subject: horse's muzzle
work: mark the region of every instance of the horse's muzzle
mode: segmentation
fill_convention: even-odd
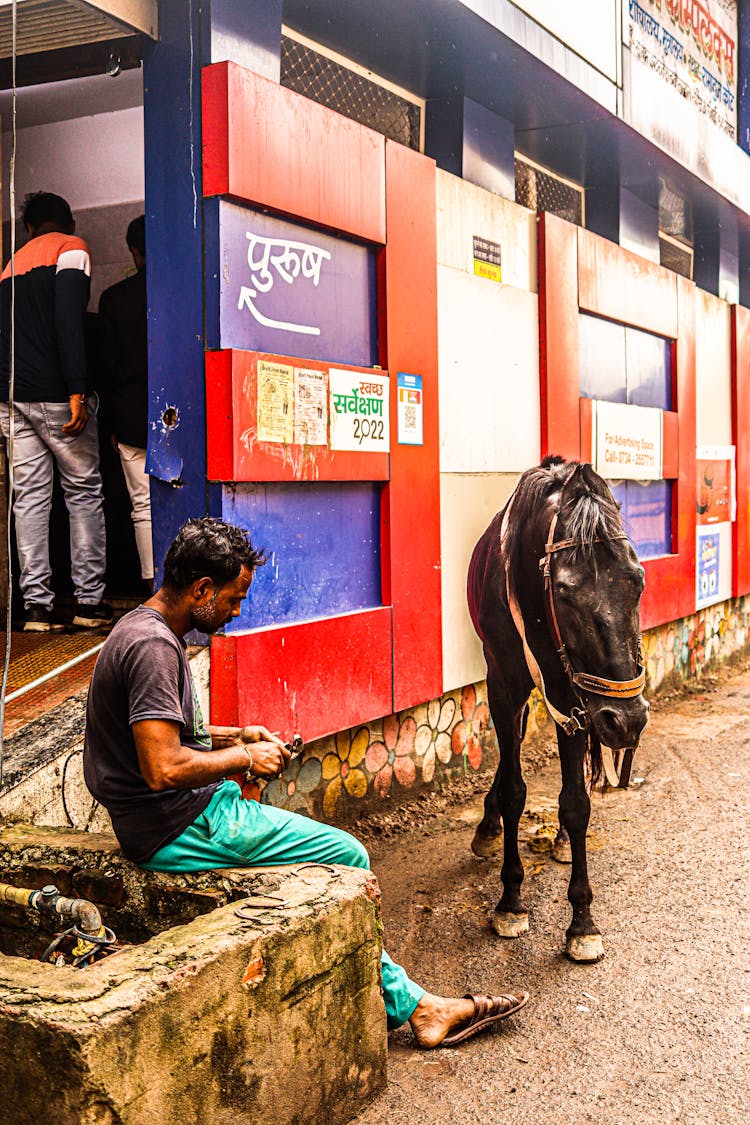
[[[637,746],[640,737],[648,722],[649,705],[642,695],[631,699],[609,702],[594,712],[593,724],[602,743],[614,749],[618,749]]]

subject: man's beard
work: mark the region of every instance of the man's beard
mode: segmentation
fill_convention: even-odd
[[[193,627],[199,631],[208,634],[214,634],[219,628],[228,623],[231,619],[231,615],[225,619],[217,621],[215,614],[216,614],[215,605],[218,594],[217,589],[209,602],[202,606],[194,606],[191,611],[191,618]]]

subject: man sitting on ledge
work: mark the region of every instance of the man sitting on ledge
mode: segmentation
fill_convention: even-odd
[[[226,778],[244,770],[261,779],[275,778],[286,768],[290,755],[284,744],[262,725],[240,728],[205,726],[191,676],[184,637],[193,628],[210,635],[239,614],[257,567],[266,561],[262,552],[254,549],[246,532],[214,518],[187,521],[170,547],[165,560],[163,585],[152,597],[120,620],[99,653],[89,690],[84,751],[84,776],[90,792],[108,811],[124,855],[148,870],[186,872],[231,867],[266,867],[312,862],[369,868],[369,857],[363,846],[348,833],[297,814],[241,798],[239,786]],[[428,994],[383,952],[382,983],[389,1029],[409,1021],[420,1047],[452,1046],[522,1008],[529,994],[448,998]]]

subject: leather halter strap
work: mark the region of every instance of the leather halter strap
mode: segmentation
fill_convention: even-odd
[[[574,687],[590,693],[606,697],[623,699],[635,697],[641,693],[645,685],[645,670],[640,658],[640,643],[639,646],[638,675],[633,679],[622,681],[599,677],[589,673],[574,671],[561,635],[555,607],[553,584],[551,574],[552,555],[560,550],[582,546],[582,541],[574,539],[553,540],[559,513],[555,512],[551,521],[545,546],[545,556],[538,562],[543,574],[547,600],[546,605],[550,625],[562,664]],[[624,532],[594,539],[594,543],[628,538]]]

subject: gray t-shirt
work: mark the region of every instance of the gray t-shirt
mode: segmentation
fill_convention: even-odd
[[[205,729],[201,710],[192,679],[185,645],[156,610],[141,605],[121,619],[110,634],[98,656],[89,688],[83,761],[85,782],[94,797],[109,811],[117,838],[126,856],[137,864],[147,861],[159,849],[177,838],[206,808],[219,782],[197,789],[151,790],[141,774],[131,725],[137,721],[162,719],[178,723],[180,743],[197,751],[211,750],[211,737]]]

